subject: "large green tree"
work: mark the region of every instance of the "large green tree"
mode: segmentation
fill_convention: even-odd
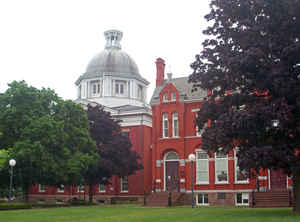
[[[60,185],[61,184],[79,184],[81,176],[88,166],[96,162],[95,143],[89,135],[89,123],[86,113],[80,106],[70,101],[65,101],[58,97],[53,90],[43,88],[41,90],[27,85],[24,81],[19,82],[13,81],[5,93],[0,94],[0,129],[3,135],[1,136],[0,147],[11,147],[8,157],[16,159],[14,183],[22,186],[26,200],[28,200],[28,192],[31,185],[38,184]],[[1,169],[4,173],[8,171],[8,158],[5,167]],[[0,177],[0,181],[6,181],[4,177]]]
[[[120,121],[113,118],[110,113],[105,111],[103,106],[99,105],[89,105],[87,107],[88,118],[91,125],[90,130],[91,136],[96,142],[98,158],[98,163],[90,165],[87,172],[85,172],[84,177],[85,182],[89,185],[89,200],[92,201],[93,197],[93,186],[100,183],[108,183],[108,179],[112,177],[112,175],[116,175],[120,177],[132,174],[143,167],[139,162],[139,156],[136,152],[131,150],[131,144],[128,134],[121,132]]]
[[[279,0],[212,0],[210,4],[211,11],[205,17],[211,25],[203,33],[209,37],[203,43],[203,49],[191,66],[195,70],[188,80],[195,84],[195,90],[200,87],[210,92],[198,115],[197,124],[201,130],[206,121],[211,120],[211,127],[207,129],[203,135],[203,149],[217,151],[222,150],[226,153],[238,145],[239,149],[239,164],[242,169],[280,169],[293,176],[296,204],[294,210],[300,213],[300,156],[296,148],[300,149],[300,13],[300,0],[283,1]]]

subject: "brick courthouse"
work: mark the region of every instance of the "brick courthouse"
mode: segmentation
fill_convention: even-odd
[[[190,196],[192,190],[191,173],[191,167],[194,163],[194,190],[197,205],[251,205],[252,199],[252,192],[258,188],[262,191],[272,190],[285,191],[290,189],[291,183],[288,177],[277,171],[261,171],[259,176],[255,179],[246,178],[240,171],[237,165],[236,151],[231,152],[227,155],[216,153],[209,155],[201,149],[201,134],[205,129],[198,130],[194,122],[195,118],[205,96],[207,92],[199,90],[192,93],[192,85],[187,82],[187,77],[181,78],[173,78],[171,73],[165,74],[165,61],[159,57],[156,61],[156,87],[150,101],[150,106],[146,103],[148,81],[142,77],[134,60],[125,52],[121,48],[122,31],[110,30],[105,32],[106,43],[105,49],[93,58],[88,65],[85,73],[80,76],[76,82],[78,93],[78,98],[75,102],[85,105],[89,103],[96,103],[104,105],[114,118],[122,119],[122,130],[128,133],[132,144],[132,149],[139,153],[144,169],[128,177],[120,178],[114,176],[110,179],[111,185],[94,185],[94,198],[96,202],[109,202],[114,198],[126,200],[143,199],[144,194],[163,193],[167,191],[179,192]],[[30,189],[30,200],[44,202],[65,202],[73,198],[88,199],[88,186],[61,186],[60,188],[37,184]],[[192,153],[196,155],[196,162],[191,162],[187,157]]]

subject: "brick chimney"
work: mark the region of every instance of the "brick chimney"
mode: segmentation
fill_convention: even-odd
[[[165,61],[163,59],[159,58],[158,57],[156,61],[155,64],[156,62],[157,73],[156,82],[156,86],[158,86],[162,85],[162,84],[164,80],[165,63]]]

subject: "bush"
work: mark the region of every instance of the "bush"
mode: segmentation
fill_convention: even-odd
[[[70,201],[70,204],[74,206],[91,205],[94,205],[94,203],[90,203],[89,201],[83,200],[74,199]]]
[[[31,209],[32,207],[32,205],[28,203],[1,203],[0,206],[0,210],[8,210],[23,209]]]

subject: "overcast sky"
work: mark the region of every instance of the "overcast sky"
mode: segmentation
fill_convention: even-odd
[[[111,0],[0,0],[0,93],[4,92],[7,88],[7,84],[15,80],[25,80],[28,84],[38,88],[44,87],[54,89],[59,96],[65,99],[75,99],[77,94],[75,83],[76,79],[84,72],[88,63],[93,56],[104,49],[105,41],[103,32],[110,29],[117,29],[123,31],[122,47],[136,62],[143,77],[150,81],[150,85],[148,89],[148,101],[151,96],[155,86],[156,73],[155,62],[156,58],[161,57],[166,61],[167,70],[171,70],[174,77],[188,76],[192,71],[189,66],[194,60],[194,56],[201,51],[201,44],[205,37],[202,32],[208,25],[204,17],[209,11],[209,0]]]

